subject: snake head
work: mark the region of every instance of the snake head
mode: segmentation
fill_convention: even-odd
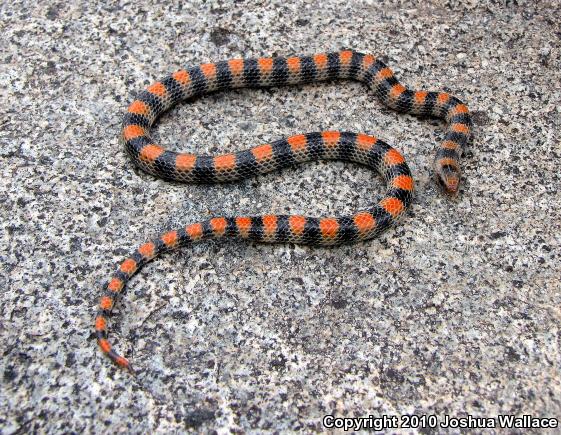
[[[446,193],[451,196],[456,196],[458,193],[460,182],[460,170],[457,165],[445,164],[444,165],[437,163],[436,174],[437,181],[444,191]]]

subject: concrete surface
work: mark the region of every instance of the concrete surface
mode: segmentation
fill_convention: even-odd
[[[561,418],[560,282],[561,200],[560,194],[561,10],[557,1],[417,2],[336,1],[192,2],[181,7],[142,0],[131,2],[4,2],[0,8],[0,189],[2,237],[0,252],[1,319],[0,328],[0,425],[2,433],[49,432],[275,432],[320,430],[323,414],[349,416],[420,414],[493,417],[501,413]],[[464,184],[458,200],[450,201],[438,192],[430,176],[434,149],[443,134],[443,124],[397,114],[383,107],[363,85],[349,82],[267,90],[247,90],[212,95],[176,109],[163,118],[156,131],[163,144],[178,149],[211,153],[233,151],[291,134],[322,129],[345,129],[377,134],[400,149],[408,158],[418,186],[413,209],[401,225],[375,241],[332,249],[208,242],[158,259],[135,278],[113,317],[111,340],[141,370],[136,379],[117,369],[100,354],[93,339],[92,324],[100,288],[117,262],[142,242],[164,231],[217,214],[303,213],[317,215],[347,212],[366,206],[383,191],[382,183],[364,168],[340,163],[316,163],[230,185],[206,187],[167,183],[135,170],[117,140],[123,110],[142,88],[181,66],[241,56],[309,54],[349,47],[383,56],[403,82],[415,88],[447,90],[467,101],[475,115],[476,140],[464,160]]]

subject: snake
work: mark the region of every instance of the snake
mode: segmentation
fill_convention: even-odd
[[[141,92],[129,106],[123,120],[120,139],[134,164],[143,171],[165,180],[190,183],[211,183],[230,182],[315,160],[337,160],[354,162],[374,170],[386,181],[387,189],[383,197],[370,207],[348,216],[314,218],[300,215],[218,216],[169,231],[141,245],[121,263],[104,286],[95,318],[95,336],[101,351],[119,366],[135,373],[128,359],[116,352],[108,339],[109,316],[118,298],[131,278],[147,263],[163,253],[203,240],[229,238],[243,239],[255,242],[308,244],[312,246],[333,245],[372,239],[397,222],[409,208],[413,198],[414,182],[411,172],[402,154],[384,141],[369,134],[340,131],[324,131],[295,135],[238,152],[214,156],[176,152],[160,146],[150,135],[151,127],[159,116],[179,102],[215,92],[239,88],[259,88],[347,79],[364,83],[382,103],[393,110],[418,116],[443,119],[446,124],[444,139],[437,149],[434,164],[436,178],[446,194],[457,195],[460,184],[460,156],[472,137],[472,121],[467,105],[448,93],[408,89],[398,81],[391,69],[380,58],[351,49],[307,56],[246,58],[207,63],[179,70],[154,83]]]

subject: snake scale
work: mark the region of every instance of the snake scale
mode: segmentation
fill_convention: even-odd
[[[121,136],[130,157],[139,168],[157,177],[172,181],[208,183],[228,182],[319,159],[334,159],[359,163],[375,170],[385,179],[388,187],[384,197],[372,207],[349,216],[316,218],[297,215],[281,215],[217,217],[168,232],[142,245],[122,262],[104,288],[95,321],[96,338],[101,349],[115,364],[133,371],[127,359],[119,355],[108,341],[108,318],[117,298],[133,275],[144,265],[162,253],[204,239],[234,237],[259,242],[287,242],[312,245],[332,245],[370,239],[377,236],[400,218],[412,202],[414,182],[404,157],[387,143],[370,135],[338,131],[326,131],[296,135],[234,153],[217,156],[194,155],[165,150],[150,137],[150,128],[160,115],[180,101],[212,92],[238,88],[292,85],[339,79],[357,80],[366,84],[386,106],[401,112],[444,119],[447,124],[446,134],[436,153],[435,168],[437,179],[447,193],[457,194],[460,178],[459,159],[472,134],[472,122],[467,106],[448,93],[409,90],[398,81],[391,69],[372,55],[345,50],[310,56],[239,59],[204,64],[178,71],[151,85],[130,105],[124,119]]]

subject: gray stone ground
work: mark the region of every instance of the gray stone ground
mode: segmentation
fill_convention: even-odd
[[[140,0],[133,2],[3,2],[0,8],[0,92],[1,220],[0,421],[1,433],[64,432],[309,431],[320,430],[323,414],[346,416],[419,414],[492,416],[510,414],[561,418],[560,280],[561,203],[560,194],[561,10],[557,1],[525,2],[392,2],[194,2],[180,6]],[[358,82],[214,94],[176,109],[164,117],[156,131],[161,142],[177,149],[211,153],[233,151],[295,133],[329,128],[375,133],[404,152],[416,176],[418,189],[412,210],[402,224],[376,241],[330,249],[211,242],[159,258],[134,279],[112,320],[112,342],[141,370],[136,379],[114,367],[97,349],[91,329],[100,287],[119,260],[141,243],[163,231],[215,215],[276,213],[337,214],[368,206],[384,187],[367,169],[344,163],[314,163],[230,185],[205,187],[167,183],[135,170],[117,140],[121,115],[137,91],[171,71],[190,64],[242,56],[312,53],[349,47],[383,56],[407,86],[449,91],[468,102],[475,115],[476,140],[464,160],[465,179],[460,197],[452,202],[438,192],[430,176],[434,147],[443,135],[443,124],[388,111]]]

